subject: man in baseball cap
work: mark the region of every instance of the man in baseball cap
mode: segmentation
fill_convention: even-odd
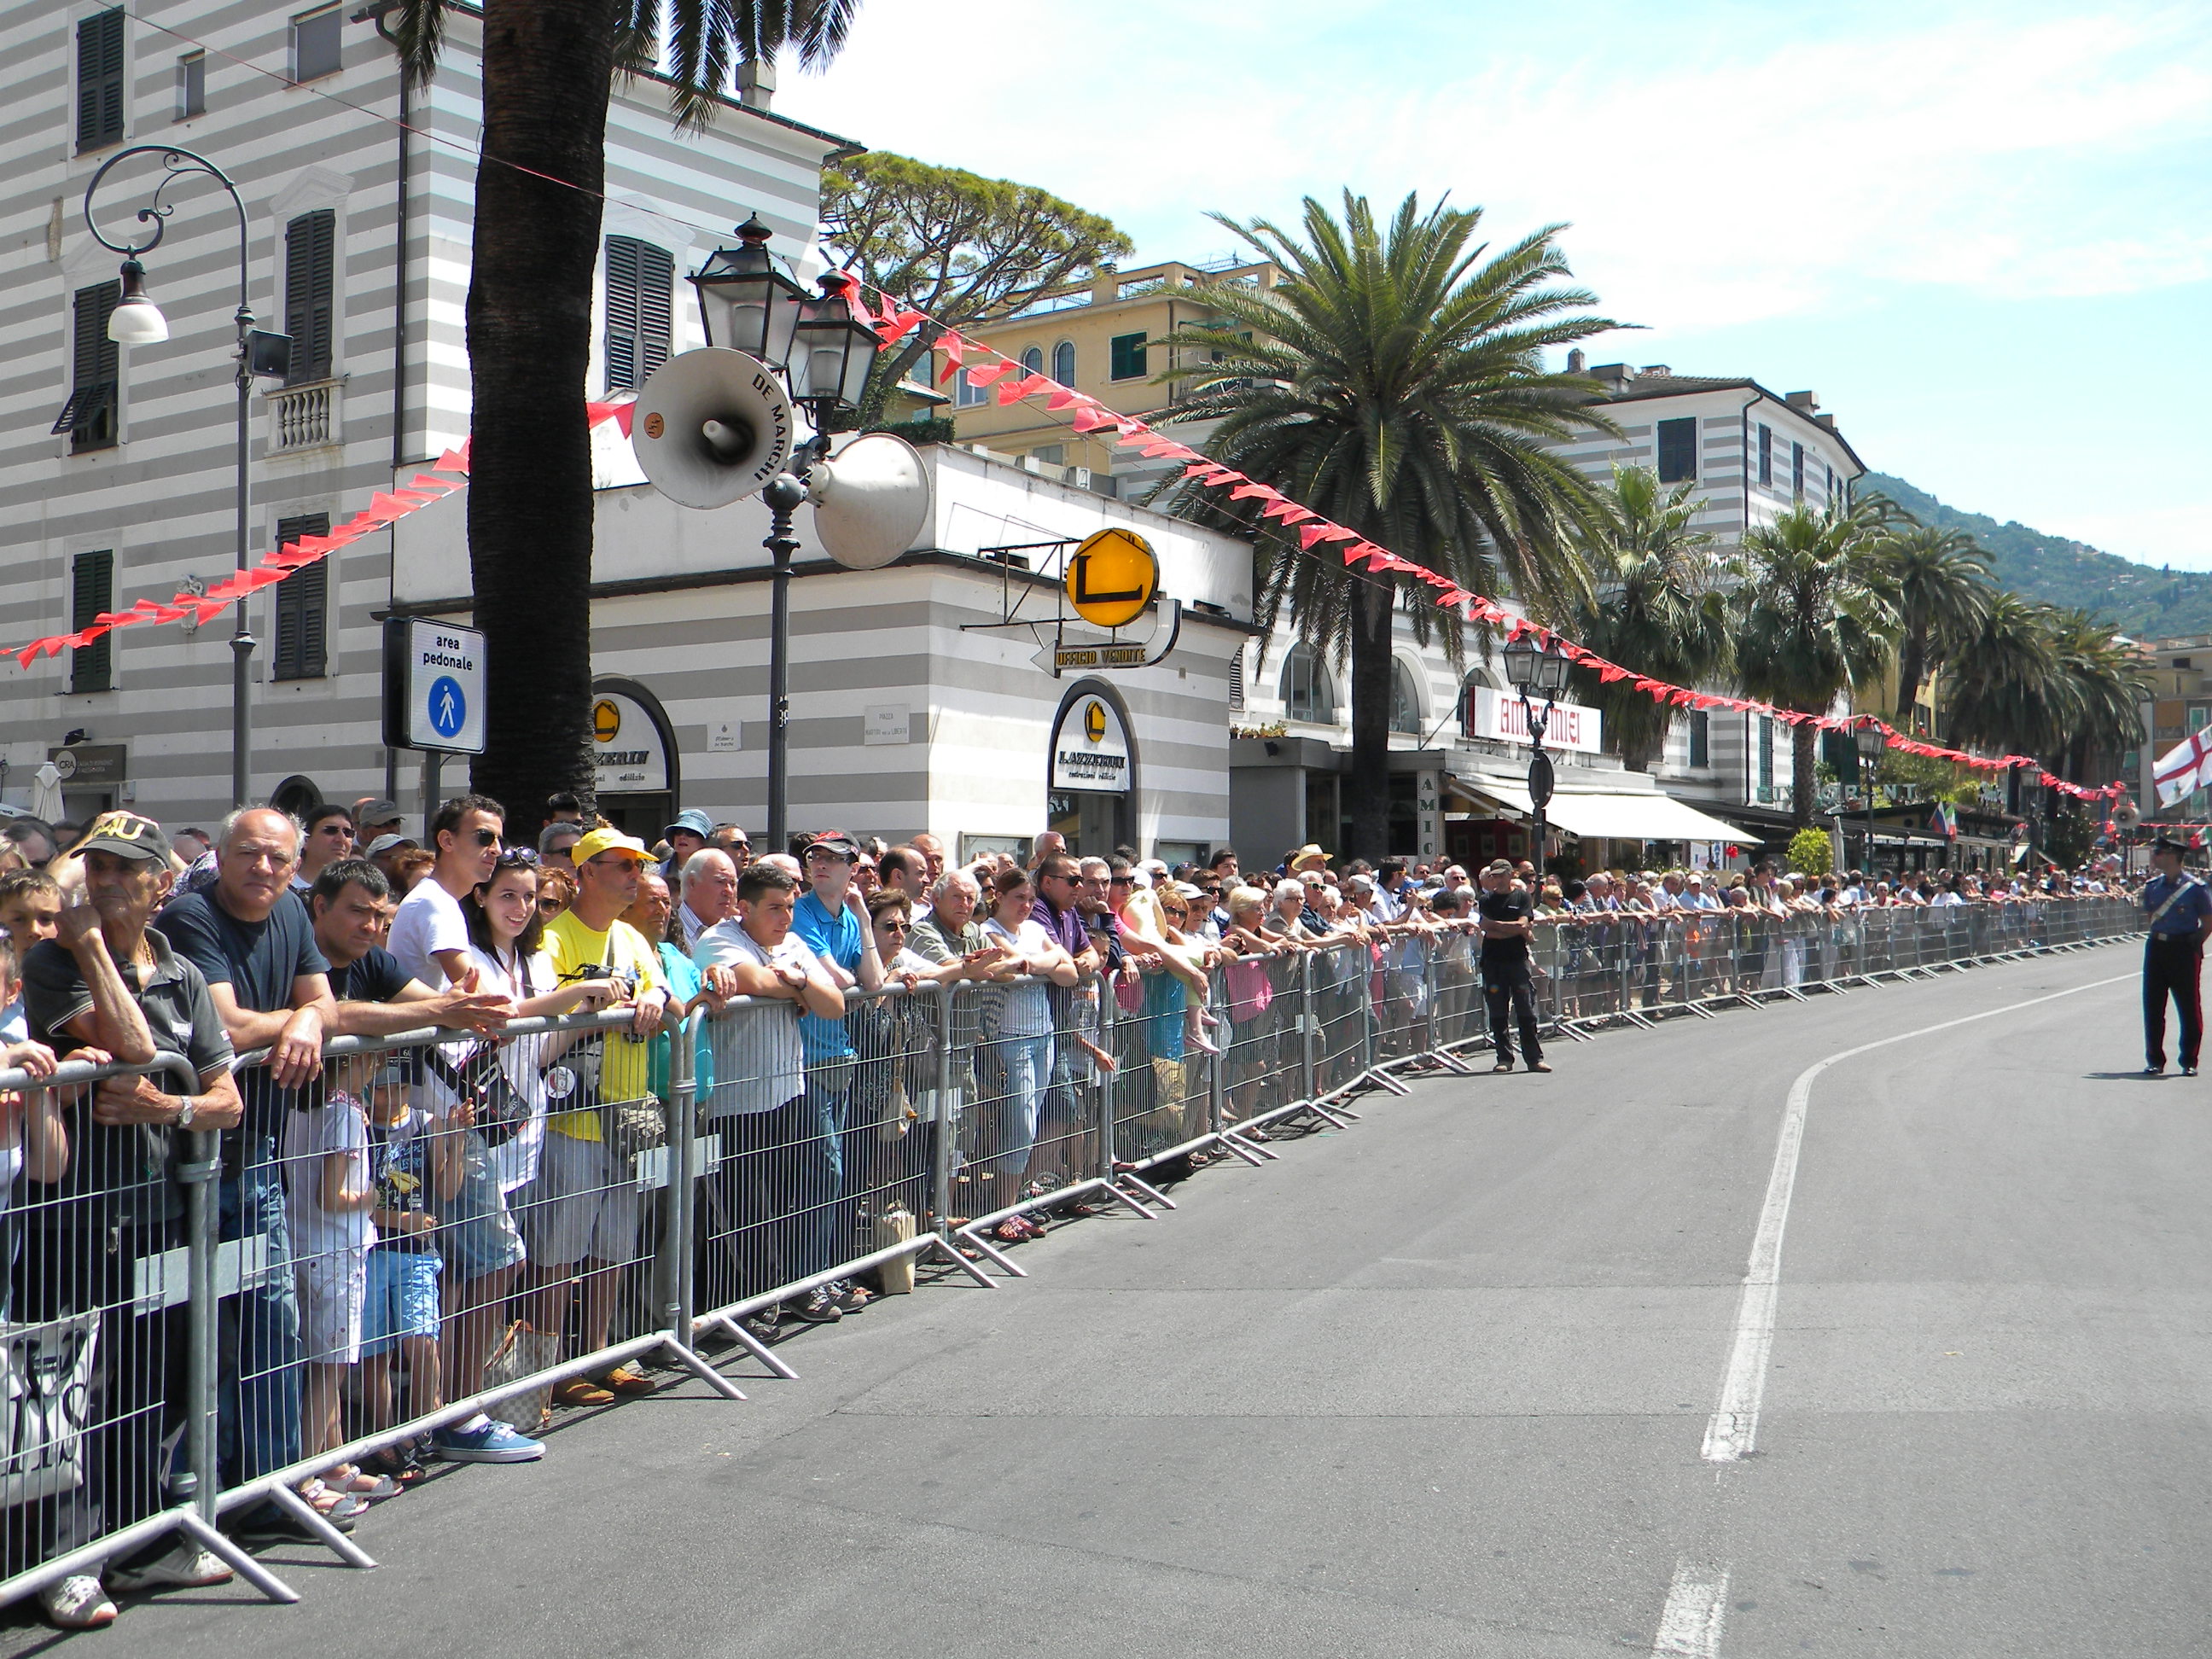
[[[74,850],[81,856],[101,850],[129,860],[158,860],[165,869],[169,867],[173,851],[166,835],[156,822],[119,809],[104,814],[93,823],[88,835]]]
[[[631,854],[641,863],[650,860],[650,849],[641,841],[610,826],[602,826],[586,834],[569,848],[569,856],[574,866],[581,866],[609,852],[621,852]]]
[[[363,800],[355,807],[352,815],[358,841],[364,846],[383,835],[399,832],[403,813],[397,803],[390,799],[378,798]]]
[[[848,832],[840,830],[830,830],[818,833],[807,842],[805,850],[810,856],[817,850],[828,852],[851,862],[857,861],[860,850],[857,838]]]

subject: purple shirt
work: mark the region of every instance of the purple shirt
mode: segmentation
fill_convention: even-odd
[[[1052,938],[1072,956],[1079,955],[1091,945],[1090,935],[1079,909],[1073,907],[1064,912],[1056,908],[1039,890],[1032,906],[1032,915]]]

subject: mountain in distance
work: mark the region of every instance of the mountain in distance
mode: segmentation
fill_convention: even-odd
[[[1856,498],[1880,493],[1926,525],[1966,532],[1984,549],[1996,582],[2031,599],[2088,611],[2107,620],[2119,632],[2143,641],[2212,633],[2212,573],[2178,571],[2135,562],[2075,540],[1950,507],[1899,477],[1869,471],[1854,485]]]

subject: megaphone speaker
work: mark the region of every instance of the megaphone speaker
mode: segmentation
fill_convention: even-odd
[[[912,445],[893,434],[878,433],[856,437],[833,456],[815,465],[809,477],[817,538],[830,557],[848,568],[869,571],[884,566],[914,544],[927,520],[932,503],[931,481],[922,459]]]
[[[793,408],[776,375],[746,353],[706,347],[674,356],[650,376],[639,393],[633,413],[631,438],[634,453],[648,479],[664,494],[687,507],[718,508],[753,495],[788,466],[794,442]]]

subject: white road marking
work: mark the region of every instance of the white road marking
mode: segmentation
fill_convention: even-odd
[[[1713,1659],[1717,1653],[1726,1608],[1729,1583],[1729,1570],[1698,1564],[1686,1559],[1679,1560],[1651,1650],[1654,1659]]]
[[[1710,1462],[1733,1462],[1752,1455],[1773,1340],[1784,1235],[1796,1180],[1811,1085],[1829,1067],[1870,1051],[2136,978],[2133,974],[2112,977],[1855,1046],[1820,1060],[1801,1073],[1790,1087],[1776,1155],[1739,1302],[1735,1340],[1722,1385],[1719,1407],[1709,1422],[1701,1455]]]

